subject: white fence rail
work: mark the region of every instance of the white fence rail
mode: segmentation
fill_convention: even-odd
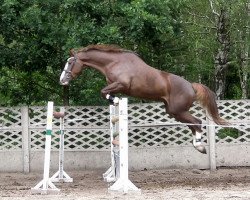
[[[163,105],[159,103],[133,104],[129,105],[129,166],[134,169],[155,168],[214,168],[217,166],[250,166],[250,100],[231,100],[227,101],[218,101],[219,109],[222,117],[234,124],[234,128],[224,128],[217,126],[203,126],[203,141],[208,151],[207,155],[200,154],[192,146],[192,137],[191,132],[185,125],[177,123],[173,118],[169,118],[165,113]],[[16,107],[12,108],[0,107],[0,171],[22,171],[26,172],[33,171],[42,170],[43,164],[46,124],[46,106],[42,107]],[[70,107],[66,108],[65,127],[65,168],[70,169],[82,169],[107,168],[110,162],[109,153],[110,144],[109,125],[109,111],[108,106],[103,107],[97,106],[95,107]],[[59,120],[54,120],[52,140],[52,152],[51,157],[53,169],[57,169],[59,141]],[[194,115],[202,120],[205,125],[213,123],[207,118],[203,109],[198,105],[194,105],[191,111]]]

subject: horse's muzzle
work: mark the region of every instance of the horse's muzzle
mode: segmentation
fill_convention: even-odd
[[[65,81],[64,83],[64,81],[60,81],[60,85],[66,86],[69,85],[69,81]]]
[[[68,72],[64,70],[61,75],[60,78],[60,85],[69,85],[69,82],[71,78],[71,74]]]

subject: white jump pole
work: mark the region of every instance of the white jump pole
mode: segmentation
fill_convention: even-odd
[[[109,106],[110,114],[110,140],[111,148],[110,146],[111,156],[111,166],[103,175],[104,181],[109,182],[115,182],[117,180],[117,176],[116,172],[117,167],[115,162],[114,145],[112,143],[114,139],[114,135],[117,131],[118,133],[118,124],[113,122],[113,118],[117,116],[118,114],[118,107],[116,106],[111,105]]]
[[[58,193],[60,190],[52,183],[50,178],[49,177],[50,164],[51,142],[52,128],[53,110],[53,102],[48,102],[47,113],[47,120],[46,135],[45,148],[44,165],[44,169],[43,180],[38,183],[34,188],[31,188],[31,192],[32,194],[36,194],[40,193],[41,194]]]
[[[127,111],[128,103],[127,98],[123,98],[121,99],[120,99],[118,104],[119,110],[118,117],[119,115],[119,120],[114,120],[114,115],[111,121],[114,121],[112,122],[118,121],[119,130],[119,155],[120,153],[119,165],[118,169],[119,171],[117,179],[115,183],[108,188],[109,192],[120,192],[124,193],[135,192],[139,193],[142,191],[139,189],[129,180],[128,175],[128,109]],[[113,139],[113,137],[110,138]],[[111,145],[112,147],[112,142]]]
[[[64,170],[64,137],[64,114],[61,118],[60,116],[60,140],[59,157],[59,170],[51,177],[51,181],[54,182],[73,182],[73,178],[70,177]],[[65,108],[63,107],[60,108],[60,113],[65,113]]]

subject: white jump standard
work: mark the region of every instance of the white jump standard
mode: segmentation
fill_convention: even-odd
[[[59,170],[51,177],[51,181],[54,182],[73,182],[73,178],[72,178],[65,172],[63,167],[64,163],[64,123],[65,109],[62,107],[61,106],[59,115],[60,119],[60,141],[59,158]]]
[[[31,188],[31,193],[34,194],[40,194],[59,193],[60,191],[60,189],[59,189],[54,185],[49,177],[50,163],[51,144],[52,125],[53,111],[53,102],[48,102],[47,113],[47,122],[46,133],[45,150],[44,165],[44,169],[43,180],[38,183],[34,188]]]
[[[60,112],[53,112],[53,102],[48,102],[47,117],[46,139],[45,144],[44,168],[44,171],[43,180],[38,183],[34,188],[31,188],[31,193],[34,194],[45,194],[58,193],[61,191],[52,183],[55,182],[73,182],[73,179],[63,170],[64,158],[64,114],[65,116],[64,108],[60,108]],[[52,126],[52,122],[53,116],[56,118],[60,118],[60,139],[59,160],[59,170],[50,178],[49,179],[50,162],[51,144]]]
[[[111,167],[103,175],[104,179],[108,182],[115,181],[115,183],[109,187],[108,192],[120,192],[124,193],[135,192],[139,193],[142,191],[136,187],[128,178],[128,119],[127,102],[127,98],[123,98],[118,101],[116,96],[114,100],[115,106],[111,105],[110,107],[111,115],[110,119],[111,141]],[[117,131],[117,125],[118,123],[119,143],[119,156],[114,151],[112,142],[114,135],[115,131]],[[118,118],[114,114],[114,113],[118,106]],[[109,95],[107,99],[111,100]]]
[[[118,165],[119,159],[119,150],[117,151],[117,145],[113,145],[113,142],[117,135],[118,137],[119,135],[119,130],[118,123],[116,123],[119,119],[119,117],[117,117],[119,114],[118,106],[109,105],[110,115],[110,144],[111,160],[111,166],[103,175],[104,181],[109,182],[115,182],[119,176],[119,163]],[[119,98],[118,101],[119,103]],[[119,145],[118,147],[119,149]]]

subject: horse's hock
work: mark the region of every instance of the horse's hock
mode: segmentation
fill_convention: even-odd
[[[128,106],[129,114],[129,167],[133,169],[168,168],[193,168],[206,169],[213,168],[217,166],[250,166],[250,160],[249,156],[250,150],[250,100],[231,100],[227,101],[218,101],[219,110],[222,117],[235,124],[235,127],[226,129],[218,126],[214,126],[203,127],[203,133],[202,141],[208,150],[208,155],[201,154],[194,149],[192,145],[192,135],[190,130],[184,125],[179,125],[174,119],[166,117],[164,106],[160,103],[138,104],[132,104]],[[0,107],[0,158],[0,171],[4,172],[23,171],[25,172],[43,170],[44,144],[44,136],[46,128],[46,107],[14,107],[10,108]],[[65,169],[69,170],[80,169],[105,169],[109,167],[110,163],[110,149],[109,112],[108,107],[95,106],[97,107],[70,107],[66,108],[68,114],[65,118]],[[58,164],[59,134],[59,120],[55,119],[53,126],[51,162],[51,166],[52,170],[57,170]],[[213,124],[205,115],[204,110],[196,104],[191,110],[192,114],[198,118],[202,119],[203,123]]]

